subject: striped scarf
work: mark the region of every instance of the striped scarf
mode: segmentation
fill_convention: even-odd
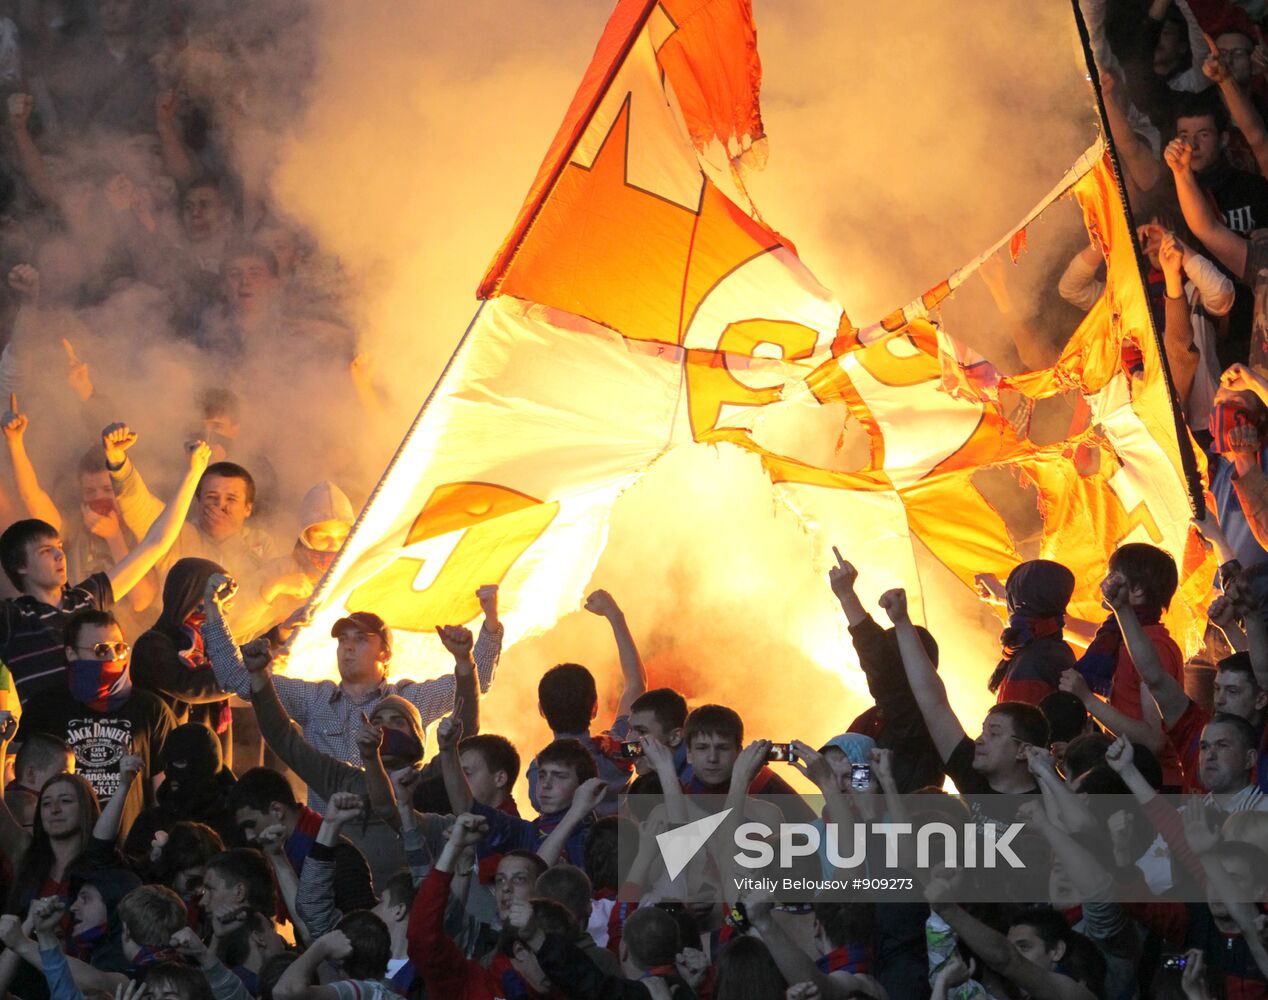
[[[295,827],[286,841],[285,850],[286,856],[297,875],[302,874],[304,863],[313,846],[322,821],[322,815],[306,807],[300,807],[300,812]]]
[[[816,965],[821,972],[828,974],[838,971],[843,971],[859,974],[869,974],[871,969],[871,952],[869,947],[857,944],[848,944],[837,947],[816,961]]]

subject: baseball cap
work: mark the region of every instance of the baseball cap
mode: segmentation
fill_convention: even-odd
[[[356,612],[335,622],[331,630],[331,636],[337,638],[341,633],[349,628],[354,628],[366,633],[378,635],[381,639],[386,650],[390,652],[391,648],[391,633],[389,628],[379,616],[371,612]]]

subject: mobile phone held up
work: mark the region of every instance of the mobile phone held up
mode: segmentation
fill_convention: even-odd
[[[866,791],[871,787],[872,779],[871,769],[869,764],[853,764],[851,768],[851,788],[856,791]]]
[[[629,759],[640,758],[646,755],[642,742],[636,741],[622,742],[620,745],[621,756]]]
[[[797,760],[797,756],[790,743],[772,743],[766,758],[767,762],[780,762],[791,763]]]

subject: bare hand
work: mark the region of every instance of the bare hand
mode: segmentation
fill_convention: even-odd
[[[731,782],[731,788],[741,787],[747,790],[758,773],[765,765],[772,741],[766,740],[757,740],[752,742],[739,753],[733,768]]]
[[[137,434],[130,429],[126,423],[115,423],[106,427],[102,433],[103,446],[107,463],[112,467],[116,468],[122,464],[126,456],[126,451],[132,447],[138,439]]]
[[[608,785],[602,778],[594,777],[587,780],[580,785],[574,794],[572,806],[583,816],[588,815],[598,807],[605,797],[608,791]]]
[[[906,591],[902,588],[896,588],[885,592],[879,599],[879,606],[885,611],[891,622],[895,625],[910,623],[910,618]]]
[[[675,957],[675,966],[681,977],[692,990],[697,990],[709,971],[710,963],[703,951],[693,947],[686,947]]]
[[[1062,672],[1059,681],[1059,690],[1074,694],[1080,701],[1085,702],[1092,693],[1084,677],[1074,668],[1068,668]]]
[[[206,603],[213,604],[218,608],[223,608],[231,602],[238,589],[236,581],[224,574],[214,574],[207,581],[204,592],[204,599]]]
[[[1120,736],[1115,741],[1106,751],[1105,760],[1112,770],[1120,774],[1134,766],[1134,747],[1126,738]]]
[[[1231,427],[1228,432],[1228,440],[1232,453],[1257,455],[1261,448],[1260,435],[1257,427],[1252,424],[1245,424]]]
[[[469,629],[459,625],[437,626],[436,631],[444,647],[457,661],[464,662],[470,659],[474,643],[473,636]]]
[[[31,914],[33,927],[38,933],[55,933],[59,927],[66,911],[66,907],[62,899],[57,896],[49,896],[36,899],[32,906]]]
[[[170,947],[186,958],[197,964],[201,964],[203,959],[209,954],[207,947],[197,934],[190,927],[183,927],[171,936],[169,943]]]
[[[29,423],[28,417],[19,411],[16,393],[10,393],[9,407],[0,418],[0,425],[7,442],[15,444],[21,441]]]
[[[477,814],[467,813],[457,817],[449,832],[449,841],[461,849],[476,846],[487,834],[488,828],[487,820]]]
[[[819,788],[833,792],[837,791],[836,776],[826,758],[801,740],[793,740],[790,744],[797,758],[792,762],[792,766],[803,774]]]
[[[498,613],[498,601],[499,587],[495,584],[489,584],[478,587],[476,594],[486,626],[495,629],[499,622]]]
[[[1239,628],[1239,617],[1237,609],[1232,601],[1225,595],[1220,594],[1213,599],[1208,610],[1208,619],[1223,631],[1227,632],[1231,628]]]
[[[1268,382],[1258,372],[1246,365],[1239,363],[1234,363],[1220,375],[1220,383],[1222,387],[1235,391],[1248,391],[1262,393],[1268,390]]]
[[[839,600],[847,598],[854,590],[858,577],[858,572],[856,567],[842,557],[838,549],[834,546],[832,550],[837,564],[829,569],[829,583],[834,594]]]
[[[1023,750],[1030,773],[1038,777],[1045,774],[1056,776],[1056,763],[1048,749],[1026,744]]]
[[[334,930],[322,936],[314,943],[314,947],[319,948],[322,954],[337,962],[345,959],[352,955],[353,947],[347,935],[342,930]]]
[[[1164,160],[1175,175],[1187,174],[1191,172],[1192,147],[1182,139],[1176,138],[1171,141],[1164,150]]]
[[[144,762],[141,757],[134,754],[127,754],[122,757],[119,762],[120,773],[122,780],[129,781],[133,779],[144,771]]]
[[[281,824],[271,824],[258,832],[255,845],[266,854],[279,856],[283,853],[288,835],[287,828]]]
[[[1165,232],[1162,238],[1159,248],[1159,262],[1164,275],[1178,277],[1181,273],[1185,255],[1184,245],[1179,241],[1173,233]]]
[[[328,801],[326,810],[323,815],[323,819],[335,825],[341,825],[359,818],[364,814],[364,802],[360,795],[349,792],[336,792]]]
[[[1109,574],[1102,583],[1101,590],[1103,597],[1103,605],[1116,613],[1129,611],[1131,606],[1131,588],[1123,574],[1116,571]]]
[[[92,398],[95,388],[92,382],[89,366],[78,358],[73,346],[67,338],[62,338],[63,347],[67,355],[68,366],[67,383],[81,400],[85,402]]]
[[[17,719],[11,711],[5,710],[0,710],[0,744],[5,744],[11,741],[16,734],[18,723]]]
[[[873,774],[883,786],[892,785],[894,781],[893,770],[894,751],[890,749],[874,747],[870,752],[869,759]]]
[[[785,993],[785,1000],[821,1000],[823,994],[816,983],[809,981],[796,983],[788,987]]]
[[[458,716],[458,705],[454,713],[441,719],[436,730],[437,742],[439,751],[448,751],[457,747],[463,737],[463,725],[461,720]]]
[[[7,279],[10,288],[18,299],[24,304],[33,305],[39,300],[41,285],[40,273],[35,267],[29,264],[20,264],[15,266],[9,271]]]
[[[22,921],[17,915],[7,914],[0,917],[0,940],[7,948],[17,951],[26,939],[22,926]]]
[[[599,589],[591,593],[585,600],[584,607],[590,613],[603,617],[610,617],[616,614],[620,614],[621,610],[616,602],[606,590]]]
[[[382,728],[372,723],[362,711],[360,725],[356,736],[356,740],[362,759],[369,761],[378,757],[382,742]]]
[[[206,442],[201,440],[186,442],[185,449],[191,472],[202,473],[210,463],[211,451],[210,445]]]
[[[244,645],[241,649],[244,667],[249,674],[253,674],[268,670],[271,666],[273,659],[273,652],[271,644],[267,637],[261,636]]]
[[[123,533],[122,526],[117,509],[113,509],[107,514],[101,514],[86,504],[81,504],[81,514],[84,525],[94,536],[107,540],[121,537]]]
[[[25,130],[28,126],[29,120],[34,108],[34,99],[32,95],[24,93],[11,93],[7,99],[7,110],[10,127],[15,131]]]
[[[1219,56],[1218,52],[1209,52],[1202,65],[1202,73],[1216,85],[1221,85],[1231,80],[1231,75]]]

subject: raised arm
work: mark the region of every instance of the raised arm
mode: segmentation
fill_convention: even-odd
[[[1164,345],[1178,400],[1186,401],[1192,388],[1200,356],[1194,342],[1194,335],[1189,304],[1185,293],[1183,268],[1184,248],[1172,233],[1163,232],[1159,252],[1159,259],[1165,282],[1165,314]]]
[[[1182,139],[1171,140],[1163,154],[1174,177],[1177,193],[1184,219],[1195,236],[1210,252],[1234,274],[1240,277],[1245,273],[1248,256],[1248,241],[1230,230],[1216,215],[1215,211],[1204,195],[1191,166],[1192,149]]]
[[[1130,589],[1125,578],[1118,572],[1109,575],[1102,585],[1103,595],[1117,618],[1127,648],[1137,672],[1157,705],[1164,725],[1173,725],[1187,708],[1188,699],[1178,681],[1164,670],[1153,643],[1145,633],[1130,602]]]
[[[1111,72],[1102,71],[1100,77],[1107,122],[1115,145],[1121,157],[1130,180],[1142,191],[1151,191],[1158,183],[1162,175],[1162,169],[1151,146],[1132,128],[1121,86],[1116,76]]]
[[[343,825],[362,817],[364,802],[355,794],[340,792],[330,798],[315,840],[315,846],[303,865],[295,898],[297,914],[313,937],[320,937],[336,927],[343,915],[334,902],[336,867],[332,850],[339,840]]]
[[[1142,744],[1156,754],[1161,753],[1166,743],[1164,732],[1143,720],[1131,718],[1091,691],[1084,677],[1073,667],[1062,672],[1059,682],[1060,690],[1074,694],[1082,703],[1087,711],[1097,722],[1117,736],[1125,736],[1133,742]],[[1142,697],[1142,714],[1147,710],[1157,714],[1157,710],[1150,704],[1151,699]],[[1144,694],[1151,693],[1143,683],[1141,687]]]
[[[120,774],[119,783],[114,793],[102,809],[92,831],[93,839],[112,844],[118,841],[122,816],[131,787],[144,766],[144,761],[139,757],[131,754],[123,756],[119,763]]]
[[[155,104],[156,131],[159,137],[164,170],[183,188],[192,182],[197,176],[198,166],[181,138],[178,118],[179,106],[179,95],[171,90],[162,90],[156,95]]]
[[[950,706],[945,687],[931,661],[910,618],[906,591],[900,588],[888,591],[880,597],[880,605],[893,623],[905,673],[935,747],[944,762],[948,760],[955,749],[967,737],[963,727]]]
[[[820,970],[808,953],[795,942],[773,917],[773,901],[768,898],[746,900],[746,906],[749,918],[786,981],[790,983],[813,982],[819,989],[819,995],[825,1000],[844,1000],[860,992],[884,1000],[884,992],[878,990],[870,978],[837,971],[830,976]]]
[[[462,724],[451,715],[440,721],[436,731],[437,753],[440,759],[443,780],[451,811],[455,814],[469,813],[474,803],[474,798],[465,774],[461,767],[458,747],[463,735]]]
[[[931,900],[934,911],[954,929],[964,943],[984,962],[1011,983],[1025,991],[1034,1000],[1094,1000],[1094,995],[1071,977],[1044,968],[1024,957],[1008,938],[971,915],[957,904],[942,902],[935,898]]]
[[[632,703],[647,690],[647,676],[638,649],[628,625],[623,611],[606,590],[596,590],[587,597],[584,608],[593,614],[605,618],[612,630],[617,648],[623,679],[623,689],[616,713],[617,717],[629,715]]]
[[[364,769],[369,808],[376,816],[399,830],[399,820],[393,788],[381,757],[383,733],[381,728],[373,725],[363,712],[357,738],[358,749]]]
[[[1205,76],[1217,85],[1234,124],[1242,134],[1254,157],[1260,173],[1268,177],[1268,131],[1249,94],[1234,79],[1220,57],[1218,50],[1209,44],[1209,40],[1204,45],[1206,55],[1201,69]]]
[[[44,520],[60,532],[62,528],[62,519],[56,505],[41,485],[37,474],[26,450],[24,436],[29,424],[28,417],[19,411],[16,393],[10,393],[9,408],[0,418],[0,424],[11,459],[17,491],[29,517]]]
[[[554,865],[563,856],[568,840],[594,811],[602,801],[607,791],[607,785],[602,778],[595,777],[588,779],[580,785],[567,812],[556,826],[537,848],[536,852],[545,862],[548,867]]]
[[[320,985],[315,982],[320,967],[324,962],[339,963],[352,955],[352,944],[342,931],[334,930],[318,938],[289,965],[274,987],[273,996],[278,1000],[340,1000],[341,993],[332,985]]]
[[[127,556],[107,571],[116,600],[122,599],[147,574],[176,541],[200,480],[209,462],[210,448],[205,442],[196,441],[186,446],[188,468],[177,490],[163,512],[153,523],[145,535]]]

